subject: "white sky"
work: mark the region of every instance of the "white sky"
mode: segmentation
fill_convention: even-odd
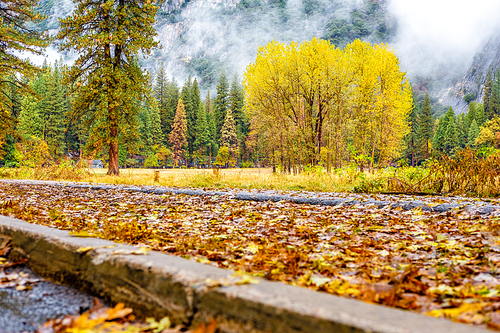
[[[395,47],[402,61],[402,65],[411,71],[416,68],[429,68],[437,62],[447,61],[464,62],[470,62],[475,54],[490,36],[493,29],[500,24],[500,0],[390,0],[389,10],[398,18],[399,29],[397,41]]]

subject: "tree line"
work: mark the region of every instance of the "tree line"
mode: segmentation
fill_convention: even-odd
[[[217,165],[233,165],[247,161],[250,157],[245,145],[249,127],[248,120],[243,112],[244,100],[242,87],[236,74],[230,83],[224,71],[220,76],[216,95],[212,98],[209,91],[202,102],[197,80],[188,78],[181,88],[173,78],[169,79],[162,63],[155,75],[151,75],[143,100],[134,102],[137,111],[134,118],[129,121],[129,130],[119,136],[118,160],[120,166],[137,166],[154,167],[177,166],[210,166],[218,155]],[[15,135],[7,135],[4,150],[3,162],[11,166],[26,165],[32,166],[48,161],[58,163],[67,157],[77,160],[86,157],[106,159],[106,152],[99,143],[98,135],[87,130],[92,127],[92,120],[89,116],[79,117],[77,122],[70,118],[74,113],[74,103],[79,97],[76,92],[70,93],[70,88],[64,83],[71,69],[61,61],[57,61],[53,64],[44,64],[39,73],[22,81],[34,94],[25,94],[14,86],[7,92],[15,124]],[[137,160],[137,156],[144,157],[143,163]],[[219,148],[223,148],[219,157]]]
[[[412,166],[418,165],[430,158],[441,154],[456,156],[458,151],[467,147],[477,149],[486,154],[491,153],[493,149],[500,149],[500,71],[493,75],[489,70],[483,89],[483,103],[477,103],[469,100],[468,112],[456,115],[451,107],[442,117],[435,117],[432,109],[430,97],[427,93],[422,103],[415,105],[409,116],[410,132],[405,139],[406,147],[403,152],[403,158]],[[418,99],[414,95],[414,100]]]
[[[209,164],[216,155],[218,165],[229,165],[250,157],[246,147],[246,137],[248,133],[248,121],[243,113],[244,96],[236,75],[230,84],[225,73],[221,74],[214,99],[208,93],[203,104],[197,81],[189,78],[180,89],[175,80],[169,80],[162,64],[157,72],[151,75],[141,69],[138,56],[148,57],[152,49],[159,47],[153,25],[158,6],[149,0],[75,0],[75,10],[66,18],[60,20],[61,28],[56,38],[60,51],[71,51],[79,55],[73,66],[66,66],[60,62],[38,68],[18,54],[23,51],[40,54],[52,39],[36,30],[36,25],[45,18],[35,13],[36,0],[9,0],[0,3],[0,118],[0,145],[3,162],[13,165],[38,163],[49,160],[58,163],[62,158],[103,157],[108,161],[108,174],[118,174],[120,165],[134,164],[134,157],[145,156],[145,166]]]
[[[202,97],[196,78],[188,78],[181,88],[174,78],[169,78],[162,63],[155,73],[146,73],[139,64],[139,55],[147,57],[153,49],[159,47],[153,27],[157,6],[148,0],[75,0],[76,8],[69,17],[61,20],[61,29],[56,37],[60,51],[74,51],[79,56],[71,67],[59,62],[39,68],[19,56],[20,52],[41,54],[51,39],[34,28],[44,18],[34,12],[35,0],[5,0],[0,5],[0,152],[3,162],[12,165],[36,165],[49,160],[56,163],[66,158],[80,159],[84,156],[108,160],[108,174],[118,174],[120,166],[137,165],[137,159],[144,157],[143,167],[178,166],[210,166],[214,160],[217,165],[256,164],[264,162],[289,172],[302,170],[304,166],[324,165],[329,170],[350,163],[368,167],[383,166],[402,158],[413,166],[441,153],[453,155],[464,147],[500,147],[500,74],[489,73],[484,88],[484,103],[470,103],[468,114],[455,115],[451,108],[440,118],[434,117],[429,96],[415,106],[411,87],[394,51],[385,44],[374,45],[357,40],[341,49],[324,40],[314,39],[301,43],[286,44],[273,41],[259,49],[255,62],[248,66],[241,85],[236,74],[230,83],[225,72],[221,73],[215,94]]]

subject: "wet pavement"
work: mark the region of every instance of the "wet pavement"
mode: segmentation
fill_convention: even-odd
[[[0,289],[0,333],[34,332],[42,325],[49,320],[55,318],[61,318],[69,314],[82,313],[88,310],[92,307],[95,298],[78,290],[71,287],[59,285],[48,281],[44,281],[31,285],[32,290],[19,291],[14,288],[4,288]],[[23,266],[19,266],[14,269],[8,269],[7,272],[28,273],[31,278],[39,278],[27,267]]]

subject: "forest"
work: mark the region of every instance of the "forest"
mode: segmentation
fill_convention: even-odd
[[[147,1],[123,2],[121,9],[103,4],[98,12],[89,11],[90,1],[77,0],[77,11],[61,21],[61,28],[56,38],[61,51],[75,51],[80,56],[71,67],[61,60],[38,67],[16,55],[16,50],[40,54],[54,38],[34,27],[45,18],[34,10],[34,2],[30,0],[10,0],[3,5],[1,64],[1,90],[0,163],[6,167],[28,167],[57,165],[65,161],[80,162],[99,159],[116,175],[119,168],[188,168],[273,166],[273,170],[296,173],[311,167],[323,167],[328,171],[351,164],[371,168],[392,165],[420,165],[443,154],[455,156],[459,150],[470,146],[486,157],[499,147],[500,73],[489,73],[484,89],[484,102],[475,104],[469,97],[469,113],[456,115],[451,108],[442,117],[437,117],[428,94],[412,89],[409,79],[401,69],[395,51],[386,44],[372,44],[358,40],[339,48],[326,39],[315,39],[301,43],[272,42],[260,48],[255,62],[249,65],[242,78],[236,73],[221,72],[214,91],[207,90],[204,97],[197,77],[190,77],[181,84],[167,74],[162,62],[155,71],[148,72],[138,63],[138,53],[146,56],[159,45],[152,27],[158,7]],[[96,28],[91,24],[113,16],[110,26]],[[138,20],[124,19],[119,10]]]

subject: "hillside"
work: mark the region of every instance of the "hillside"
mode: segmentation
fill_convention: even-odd
[[[396,31],[396,20],[388,14],[385,0],[364,0],[360,1],[340,0],[168,0],[163,3],[158,13],[157,29],[162,48],[154,52],[153,56],[143,61],[143,66],[154,71],[160,62],[164,60],[168,75],[182,81],[189,75],[197,77],[202,88],[206,89],[214,86],[223,67],[229,73],[242,74],[248,64],[254,60],[258,47],[274,39],[285,42],[306,40],[315,36],[331,40],[334,44],[342,47],[357,38],[376,43],[389,42],[394,38]],[[40,11],[49,16],[40,29],[47,30],[58,29],[57,18],[66,16],[72,8],[71,0],[43,0],[40,5]]]
[[[468,103],[473,101],[482,102],[484,95],[483,87],[489,70],[494,74],[500,67],[500,33],[491,37],[481,51],[474,58],[473,62],[469,68],[452,87],[442,92],[441,103],[445,105],[451,105],[456,113],[464,113],[468,108]]]

